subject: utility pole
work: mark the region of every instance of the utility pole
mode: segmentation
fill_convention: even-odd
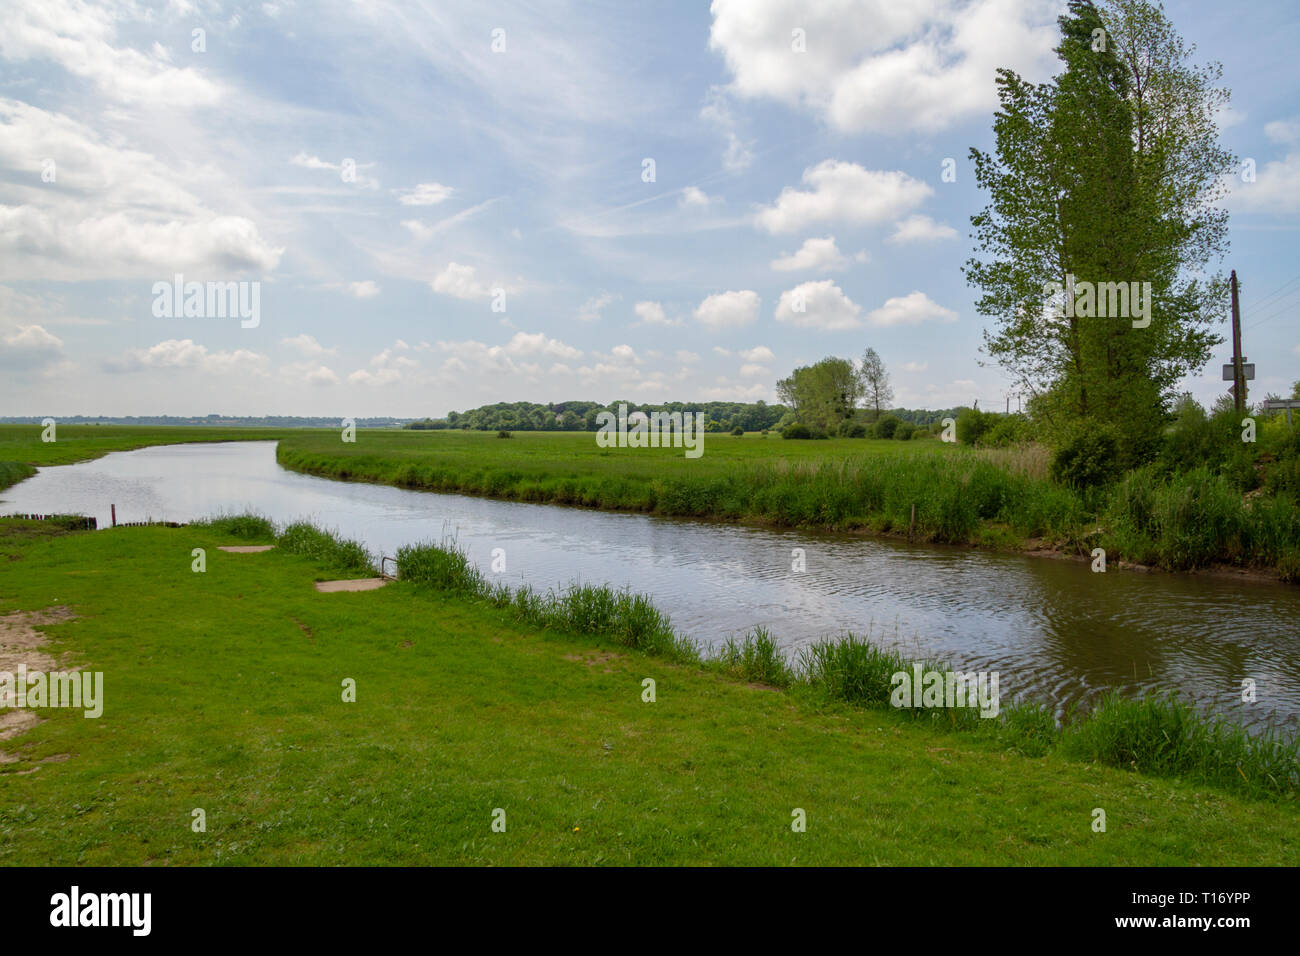
[[[1233,338],[1234,394],[1236,412],[1238,416],[1245,415],[1246,406],[1246,384],[1244,375],[1241,342],[1241,332],[1237,274],[1232,270],[1230,278]]]

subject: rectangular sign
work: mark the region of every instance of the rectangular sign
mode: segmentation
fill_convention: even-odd
[[[1235,381],[1234,366],[1232,363],[1222,365],[1222,381]],[[1255,377],[1255,367],[1253,363],[1243,363],[1242,367],[1245,380],[1253,380]]]

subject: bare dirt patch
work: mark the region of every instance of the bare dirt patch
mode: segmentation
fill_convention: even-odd
[[[76,668],[61,668],[55,659],[41,649],[47,644],[47,637],[36,628],[73,619],[76,615],[66,606],[53,606],[41,612],[14,612],[0,616],[0,670],[14,674],[22,664],[27,671],[76,670]],[[41,720],[33,710],[14,706],[13,702],[4,701],[0,713],[0,740],[7,740],[29,730]],[[0,764],[15,762],[20,758],[0,751]]]
[[[315,582],[316,591],[324,593],[366,591],[378,589],[389,582],[384,578],[371,578],[369,579],[362,579],[331,581],[321,581]]]
[[[263,545],[259,546],[220,546],[217,550],[230,553],[262,553],[268,551],[273,550],[274,545]]]
[[[584,663],[589,667],[595,666],[599,664],[606,664],[624,656],[614,652],[597,651],[580,654],[574,654],[564,655],[564,659],[570,661]],[[606,673],[610,672],[607,668]]]

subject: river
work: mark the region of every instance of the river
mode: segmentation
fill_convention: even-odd
[[[493,549],[502,548],[507,569],[496,578],[546,589],[578,581],[616,585],[651,595],[680,631],[707,645],[763,624],[791,654],[812,640],[851,631],[899,648],[910,656],[944,660],[961,669],[998,671],[1003,700],[1027,697],[1062,708],[1113,687],[1126,692],[1177,691],[1247,727],[1277,726],[1293,734],[1300,719],[1300,588],[1242,578],[1091,570],[1087,563],[824,533],[763,529],[416,491],[296,474],[276,464],[274,441],[155,446],[73,465],[50,467],[0,494],[0,513],[71,513],[94,515],[105,528],[114,503],[119,521],[184,520],[251,509],[282,523],[303,518],[361,541],[376,554],[391,555],[403,544],[454,536],[484,572],[490,570]],[[1242,679],[1255,680],[1257,702],[1242,702]],[[795,549],[803,549],[806,571],[794,571]]]

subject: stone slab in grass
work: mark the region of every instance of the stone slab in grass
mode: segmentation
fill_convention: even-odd
[[[232,553],[259,553],[268,551],[273,549],[274,545],[262,545],[258,546],[219,546],[220,551]]]
[[[347,591],[365,591],[377,589],[388,583],[386,578],[371,578],[367,579],[360,579],[329,581],[319,581],[315,583],[316,590],[323,593]]]

